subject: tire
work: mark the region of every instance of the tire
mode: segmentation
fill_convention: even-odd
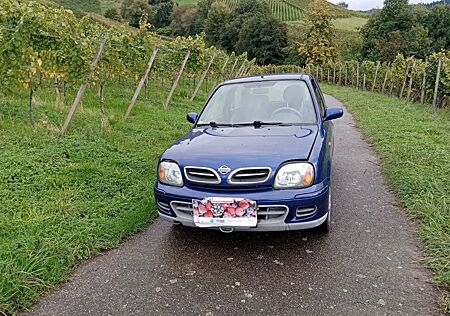
[[[317,232],[321,234],[326,235],[331,231],[331,212],[332,208],[331,191],[331,187],[329,187],[328,204],[328,211],[326,220],[321,225],[317,227]]]

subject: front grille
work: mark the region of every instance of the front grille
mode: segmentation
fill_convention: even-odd
[[[257,215],[259,221],[265,221],[284,218],[288,212],[288,207],[283,205],[273,205],[263,206],[263,205],[258,207]],[[192,216],[193,210],[192,203],[188,202],[172,201],[170,204],[173,210],[177,213],[181,213],[186,214]]]
[[[210,168],[202,167],[193,167],[189,166],[184,168],[186,178],[191,182],[200,183],[215,184],[219,184],[221,181],[219,176],[217,172],[214,170]]]
[[[288,208],[287,206],[279,205],[276,205],[272,206],[259,206],[258,209],[257,216],[258,214],[258,219],[263,220],[271,220],[280,218],[286,216],[288,212]]]
[[[309,217],[316,214],[317,208],[315,207],[302,207],[298,206],[296,210],[296,217],[298,218]]]
[[[271,168],[267,167],[257,167],[255,168],[243,168],[237,169],[230,174],[228,181],[231,184],[252,184],[263,183],[267,181],[270,176],[271,172]]]
[[[188,202],[172,201],[170,204],[172,208],[173,211],[187,214],[192,215],[193,211],[193,208],[192,203]]]

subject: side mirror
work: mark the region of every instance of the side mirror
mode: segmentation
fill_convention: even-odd
[[[188,113],[186,117],[188,122],[189,122],[193,124],[196,122],[198,116],[197,113],[193,112],[189,112],[191,113]]]
[[[343,116],[343,109],[339,107],[333,107],[331,108],[327,108],[325,114],[323,121],[327,121],[337,119]]]

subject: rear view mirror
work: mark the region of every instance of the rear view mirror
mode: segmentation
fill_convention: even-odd
[[[332,107],[326,109],[325,114],[323,121],[327,121],[337,119],[343,116],[343,109],[339,107]]]
[[[193,112],[189,112],[191,113],[188,113],[186,117],[188,122],[189,122],[193,124],[196,122],[198,116],[197,113]]]

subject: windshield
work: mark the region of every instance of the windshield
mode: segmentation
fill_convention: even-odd
[[[284,80],[278,81],[250,82],[246,83],[230,84],[222,86],[216,91],[209,101],[198,121],[197,125],[231,125],[248,124],[256,122],[264,124],[311,124],[316,123],[316,114],[311,95],[305,82],[298,80]]]

